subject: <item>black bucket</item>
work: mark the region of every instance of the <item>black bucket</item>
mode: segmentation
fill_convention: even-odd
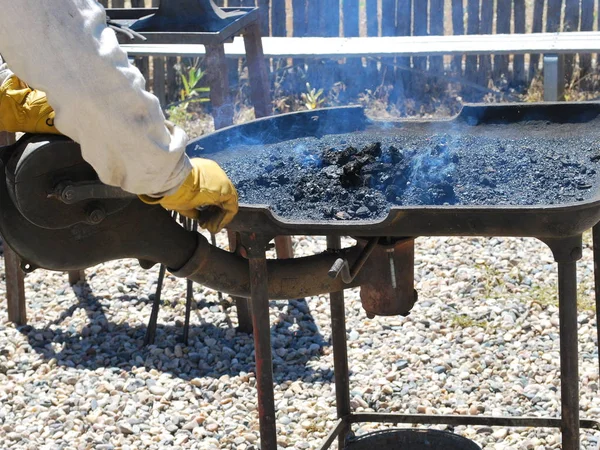
[[[435,430],[398,429],[371,433],[356,438],[352,438],[346,445],[345,450],[458,450],[482,450],[479,446],[470,440],[450,432]]]

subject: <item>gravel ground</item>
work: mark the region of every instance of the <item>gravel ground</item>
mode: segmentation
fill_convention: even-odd
[[[0,304],[0,449],[257,449],[258,435],[252,338],[236,331],[235,307],[219,300],[216,293],[196,286],[190,346],[179,344],[184,310],[185,282],[171,276],[166,279],[156,346],[142,347],[158,270],[145,271],[128,259],[87,269],[88,282],[69,287],[66,274],[41,271],[26,276],[29,325],[18,329],[6,322],[6,304]],[[549,249],[534,239],[419,238],[416,245],[415,279],[420,299],[409,317],[367,319],[361,308],[357,290],[347,291],[347,321],[353,407],[358,411],[557,416],[560,408],[558,317],[555,298],[556,270]],[[335,413],[329,306],[326,296],[286,302],[273,302],[270,310],[274,351],[279,444],[286,449],[316,449],[332,425]],[[581,417],[600,419],[595,322],[592,300],[592,257],[588,235],[583,259],[579,265],[581,302],[580,321]],[[554,430],[460,427],[455,430],[490,450],[526,449],[543,450],[560,448],[560,434]],[[307,255],[325,248],[324,238],[295,238],[296,255]],[[600,434],[582,431],[582,448],[596,450]],[[378,427],[373,424],[354,429],[361,434]]]

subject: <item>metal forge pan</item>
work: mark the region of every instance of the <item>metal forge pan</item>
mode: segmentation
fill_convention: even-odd
[[[269,235],[304,235],[399,236],[529,236],[543,238],[552,238],[578,235],[600,221],[600,180],[596,180],[585,201],[559,202],[555,204],[519,205],[437,205],[393,206],[385,218],[377,220],[307,220],[289,219],[276,214],[267,204],[241,204],[240,210],[230,229],[242,232],[259,232]],[[449,120],[384,122],[372,121],[366,118],[361,107],[348,107],[293,113],[257,120],[247,124],[226,128],[191,142],[188,147],[188,154],[221,161],[236,147],[260,144],[268,144],[310,136],[380,131],[386,133],[455,132],[504,137],[512,135],[518,136],[526,129],[522,125],[530,122],[539,124],[534,131],[539,137],[547,134],[559,136],[563,130],[588,136],[597,135],[600,143],[600,103],[555,104],[514,104],[494,106],[465,106],[459,115]],[[564,148],[565,155],[579,150],[575,148]]]

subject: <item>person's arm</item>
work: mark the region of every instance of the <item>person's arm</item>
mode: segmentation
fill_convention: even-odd
[[[0,50],[12,71],[29,85],[46,93],[50,104],[56,113],[55,124],[57,129],[80,144],[84,159],[94,167],[102,182],[120,187],[132,193],[159,196],[174,193],[190,173],[192,165],[184,152],[188,140],[183,130],[166,122],[157,98],[145,90],[145,80],[139,71],[128,62],[127,55],[119,46],[113,30],[107,27],[105,11],[96,0],[61,0],[57,2],[33,0],[0,0]]]

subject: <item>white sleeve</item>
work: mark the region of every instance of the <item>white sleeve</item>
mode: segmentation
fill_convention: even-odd
[[[166,123],[158,99],[145,90],[145,81],[139,70],[129,64],[126,53],[119,47],[115,32],[106,26],[106,12],[96,0],[0,0],[0,50],[11,70],[32,87],[46,92],[49,103],[56,111],[55,124],[58,130],[80,144],[84,158],[97,172],[102,181],[136,194],[161,195],[173,192],[183,181],[191,169],[191,164],[184,152],[188,139],[183,130]]]

